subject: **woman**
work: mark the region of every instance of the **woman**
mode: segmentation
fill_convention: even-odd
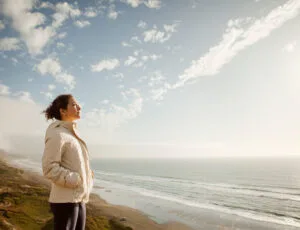
[[[80,114],[81,108],[78,104],[73,96],[69,94],[64,94],[57,97],[44,112],[47,120],[55,118],[56,120],[47,127],[45,138],[45,146],[42,161],[42,165],[44,176],[51,180],[52,184],[49,200],[51,209],[54,216],[54,230],[81,230],[85,229],[86,217],[86,211],[85,204],[88,202],[93,183],[93,174],[90,169],[88,152],[86,144],[80,137],[77,131],[75,120],[80,119]]]

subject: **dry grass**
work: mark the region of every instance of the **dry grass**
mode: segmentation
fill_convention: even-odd
[[[33,179],[25,175],[24,174],[23,170],[17,169],[9,166],[4,161],[0,160],[0,229],[7,230],[15,229],[30,230],[40,229],[45,230],[53,229],[53,218],[48,202],[49,190],[49,186]],[[87,223],[86,230],[132,230],[132,228],[125,225],[117,219],[115,218],[103,215],[97,210],[88,204],[87,209]]]

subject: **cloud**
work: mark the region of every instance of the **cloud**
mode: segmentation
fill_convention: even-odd
[[[291,53],[292,51],[293,53],[296,47],[297,43],[298,42],[294,41],[292,42],[291,42],[287,44],[283,47],[283,51],[286,52]]]
[[[57,88],[56,87],[56,86],[52,84],[49,84],[47,90],[48,88],[48,92],[41,91],[40,93],[44,95],[46,98],[50,100],[54,98],[52,91]]]
[[[109,11],[107,16],[109,16],[107,17],[114,20],[117,19],[118,15],[118,12],[114,11]]]
[[[37,65],[37,70],[43,75],[47,74],[48,73],[54,76],[62,72],[62,69],[60,64],[58,60],[57,59],[47,58],[43,60]]]
[[[121,92],[121,94],[124,100],[129,100],[131,96],[132,97],[140,97],[140,95],[139,90],[132,88],[129,89],[125,91]]]
[[[133,64],[135,61],[136,63],[137,58],[136,58],[132,56],[128,56],[128,58],[125,62],[124,64],[125,66],[129,66]]]
[[[157,85],[162,84],[163,80],[165,80],[165,78],[160,71],[155,71],[149,79],[148,85],[152,87],[153,86]]]
[[[157,101],[162,101],[164,97],[164,95],[168,92],[168,88],[164,87],[160,87],[162,88],[155,89],[151,89],[150,91],[152,100]]]
[[[42,53],[42,49],[45,47],[52,37],[54,37],[55,33],[51,27],[47,27],[45,28],[36,28],[31,30],[31,32],[26,33],[28,34],[23,34],[23,37],[28,48],[29,53],[34,54],[40,54]]]
[[[62,3],[58,3],[54,5],[50,3],[42,3],[39,8],[48,8],[54,10],[55,12],[52,16],[53,20],[51,25],[45,26],[45,24],[48,20],[45,15],[41,13],[33,10],[38,9],[37,6],[40,1],[32,0],[17,0],[13,1],[7,0],[2,0],[0,9],[4,16],[12,19],[12,26],[16,31],[20,33],[21,38],[25,43],[27,47],[28,51],[31,55],[35,55],[42,54],[44,48],[51,40],[56,34],[57,29],[62,26],[64,21],[70,17],[74,18],[80,16],[81,14],[80,10],[66,2]]]
[[[144,4],[149,8],[153,8],[157,9],[161,8],[161,0],[147,0],[149,1],[145,1]]]
[[[160,72],[162,71],[154,71],[150,76],[139,80],[148,80],[148,86],[150,87],[150,91],[149,89],[151,99],[157,102],[159,102],[163,100],[168,91],[172,89],[171,85],[170,84],[166,82],[166,77]]]
[[[1,8],[1,12],[7,17],[12,18],[12,27],[20,33],[22,39],[25,43],[27,47],[30,54],[40,54],[43,48],[55,34],[55,31],[49,26],[44,28],[40,27],[46,22],[46,17],[42,13],[36,12],[31,12],[32,8],[35,6],[36,2],[35,0],[29,0],[25,1],[19,0],[14,1],[6,0],[2,0]]]
[[[176,28],[178,27],[178,23],[175,23],[170,25],[166,24],[164,26],[164,30],[166,31],[161,31],[157,29],[156,25],[154,25],[152,29],[148,30],[143,32],[144,40],[144,42],[161,43],[163,43],[170,39],[173,33],[177,32]]]
[[[52,91],[53,90],[57,87],[56,86],[52,84],[49,84],[48,86],[48,90]]]
[[[140,0],[122,0],[120,1],[129,5],[134,8],[138,7],[139,5],[144,4],[149,8],[153,8],[158,9],[161,7],[161,0],[144,0],[146,1]]]
[[[160,59],[161,57],[162,59],[162,55],[159,55],[153,54],[149,56],[150,59],[155,61],[156,60]]]
[[[115,5],[113,4],[111,5],[110,6],[107,14],[108,18],[115,20],[116,18],[117,20],[117,18],[119,14],[120,13],[115,10]]]
[[[145,55],[140,58],[144,61],[145,61],[149,60],[149,56],[148,56]]]
[[[135,56],[128,56],[127,60],[124,63],[125,66],[132,66],[137,68],[140,67],[144,66],[144,65],[147,61],[152,60],[154,61],[160,59],[158,58],[162,58],[162,55],[151,54],[139,56],[141,54],[144,52],[141,48],[140,50],[135,50],[133,54]]]
[[[152,30],[145,31],[143,34],[144,38],[144,42],[160,43],[164,43],[165,41],[169,40],[171,36],[170,35],[156,29],[150,29]]]
[[[76,20],[74,23],[77,27],[82,28],[90,25],[90,22],[86,20]]]
[[[19,100],[23,102],[34,104],[35,104],[35,103],[32,98],[30,92],[22,91],[18,91],[20,92],[14,93],[13,97],[14,96],[18,97]]]
[[[73,6],[66,2],[62,3],[57,3],[55,7],[55,11],[56,11],[52,16],[54,20],[52,24],[53,26],[53,27],[57,28],[62,26],[64,21],[68,19],[69,17],[74,18],[75,18],[81,15],[81,11]]]
[[[52,93],[51,92],[47,92],[41,91],[40,93],[45,96],[46,99],[50,100],[54,98]]]
[[[140,44],[142,43],[140,39],[136,36],[133,36],[131,39],[132,42],[136,42]]]
[[[0,19],[0,31],[4,29],[5,29],[5,25]]]
[[[11,94],[10,89],[9,87],[5,85],[0,83],[0,96],[6,96]]]
[[[175,23],[170,25],[167,24],[163,25],[164,28],[166,32],[171,33],[177,32],[176,27],[178,27],[178,25],[179,24]]]
[[[43,133],[47,125],[45,119],[41,113],[44,108],[36,103],[27,102],[32,100],[29,92],[19,92],[15,95],[19,98],[13,98],[6,96],[0,97],[0,109],[1,113],[0,126],[1,133],[9,135],[10,134],[22,135],[26,136],[36,134],[44,135]],[[10,125],[13,120],[14,125]],[[30,130],[30,132],[27,131]],[[29,144],[32,145],[32,143]]]
[[[150,77],[144,76],[142,77],[137,81],[142,82],[148,79],[148,86],[150,87],[149,91],[150,95],[150,99],[154,101],[158,102],[162,101],[169,90],[173,88],[171,86],[170,84],[166,82],[166,77],[160,72],[162,71],[156,71],[152,73],[151,72]]]
[[[91,7],[89,7],[89,9],[88,7],[84,13],[85,16],[89,18],[92,18],[97,16],[97,10]]]
[[[45,108],[39,104],[24,102],[19,99],[27,93],[20,93],[19,98],[14,98],[7,96],[0,96],[0,109],[1,113],[0,126],[0,144],[1,148],[5,150],[9,153],[14,153],[21,154],[24,156],[29,156],[34,155],[39,156],[43,150],[43,143],[46,127],[47,129],[48,124],[45,119],[45,118],[41,113]]]
[[[98,64],[92,65],[91,66],[91,71],[94,72],[100,72],[106,69],[107,70],[112,70],[119,66],[120,63],[118,59],[109,59],[105,60],[101,60]]]
[[[64,73],[61,73],[56,76],[55,77],[57,81],[58,82],[63,83],[69,86],[71,90],[72,89],[74,88],[76,83],[75,80],[74,76],[70,74],[66,73],[62,72]]]
[[[40,8],[48,8],[53,9],[54,7],[54,5],[52,3],[48,2],[42,2],[39,7]]]
[[[183,71],[185,72],[179,76],[179,80],[173,87],[175,88],[183,86],[186,81],[203,76],[209,76],[217,74],[225,64],[229,63],[238,53],[262,39],[268,37],[272,31],[282,26],[287,21],[297,16],[300,8],[300,1],[296,0],[291,0],[274,9],[266,16],[254,21],[248,18],[235,20],[230,20],[226,30],[222,37],[222,39],[219,44],[209,49],[209,51],[197,60],[192,61],[191,65]],[[249,27],[246,28],[242,28],[245,24]]]
[[[0,40],[0,51],[7,51],[16,50],[20,49],[20,40],[16,38],[6,37],[1,39]]]
[[[61,48],[65,47],[65,44],[61,42],[57,42],[56,46],[57,44],[57,48]]]
[[[138,56],[139,54],[143,52],[143,50],[141,49],[139,50],[135,50],[134,52],[134,56]]]
[[[118,12],[114,11],[109,11],[108,14],[108,18],[116,20],[114,19],[117,19],[118,15]]]
[[[44,137],[46,129],[49,124],[41,113],[46,107],[40,105],[21,101],[17,98],[5,97],[0,97],[0,109],[1,113],[0,126],[0,144],[1,148],[6,150],[9,153],[14,153],[29,157],[34,155],[39,156],[43,152],[44,144]],[[13,120],[13,125],[11,125]]]
[[[56,36],[60,39],[62,39],[66,37],[67,35],[67,33],[65,32],[63,32],[59,34]]]
[[[120,1],[129,5],[134,8],[138,7],[139,5],[143,3],[143,1],[141,0],[122,0]]]
[[[132,46],[128,43],[123,41],[122,43],[121,43],[123,47],[130,47]]]
[[[124,95],[126,95],[126,101],[132,100],[126,107],[113,104],[109,104],[111,105],[105,104],[109,107],[106,109],[102,109],[104,108],[98,109],[96,108],[91,111],[86,113],[86,121],[88,126],[95,126],[100,128],[106,132],[112,132],[121,125],[127,122],[132,119],[136,118],[142,111],[143,103],[143,99],[140,94],[138,90],[133,88],[123,92]]]
[[[63,71],[59,61],[58,59],[54,59],[50,57],[49,57],[45,59],[44,59],[37,65],[35,67],[36,70],[43,75],[49,74],[53,76],[57,82],[62,83],[68,86],[70,90],[74,88],[76,84],[74,76]]]
[[[123,73],[117,73],[113,75],[113,77],[121,81],[123,80],[125,76],[124,75]]]
[[[109,104],[109,100],[105,99],[107,100],[103,100],[102,99],[101,104],[105,104],[105,105]]]
[[[137,26],[139,28],[145,29],[147,27],[147,23],[141,20],[140,20]]]

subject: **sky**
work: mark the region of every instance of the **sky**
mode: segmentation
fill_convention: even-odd
[[[0,0],[0,148],[9,152],[27,155],[42,154],[45,130],[52,121],[47,122],[41,113],[59,94],[72,93],[82,107],[82,118],[77,122],[81,133],[88,145],[92,157],[159,157],[168,158],[199,157],[300,156],[300,102],[300,0],[230,0],[226,1],[212,0],[96,0],[74,1]]]

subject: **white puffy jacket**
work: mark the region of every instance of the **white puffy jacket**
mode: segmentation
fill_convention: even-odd
[[[54,203],[73,203],[82,202],[86,203],[89,201],[89,197],[93,184],[93,174],[90,168],[88,150],[85,142],[79,137],[76,126],[76,122],[63,121],[57,120],[49,125],[46,132],[45,139],[45,146],[42,161],[42,165],[44,176],[51,180],[52,184],[50,193],[49,202]]]

